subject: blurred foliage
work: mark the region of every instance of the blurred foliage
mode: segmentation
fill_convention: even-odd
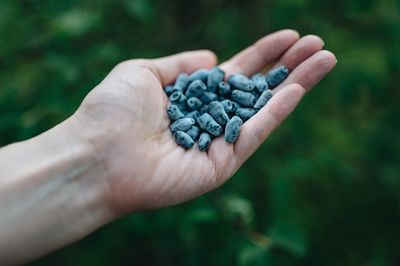
[[[124,0],[19,1],[1,0],[0,5],[0,139],[2,145],[32,137],[53,126],[72,114],[86,94],[121,60],[137,57],[156,57],[190,49],[206,48],[214,50],[222,61],[267,33],[283,28],[295,28],[302,34],[314,33],[323,37],[327,48],[337,55],[338,67],[308,95],[294,113],[268,140],[225,186],[193,201],[173,208],[131,215],[103,228],[82,241],[39,260],[31,265],[315,265],[362,265],[375,266],[400,265],[400,130],[399,85],[400,75],[400,0],[345,0],[331,1],[309,0],[206,0],[202,1]]]

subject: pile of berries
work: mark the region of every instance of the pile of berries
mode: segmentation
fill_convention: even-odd
[[[225,83],[225,72],[218,67],[210,69],[200,69],[189,75],[185,73],[179,74],[174,85],[169,85],[165,87],[165,92],[169,98],[169,103],[167,107],[167,112],[168,116],[172,122],[170,129],[175,138],[177,144],[187,149],[192,148],[197,140],[199,150],[204,151],[208,149],[213,138],[224,134],[225,140],[229,143],[235,142],[239,136],[241,127],[245,121],[249,119],[259,111],[273,96],[271,89],[277,86],[288,76],[289,72],[285,66],[280,66],[268,72],[265,76],[260,73],[254,75],[250,78],[240,74],[232,74]]]

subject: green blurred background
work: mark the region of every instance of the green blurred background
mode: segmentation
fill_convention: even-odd
[[[83,0],[61,1],[24,1],[0,0],[0,144],[4,145],[34,136],[53,126],[72,114],[86,94],[121,60],[138,57],[156,57],[191,49],[206,48],[214,50],[222,61],[269,32],[284,28],[296,28],[302,35],[313,33],[322,36],[327,48],[337,55],[338,67],[308,95],[294,113],[247,162],[225,186],[193,201],[173,208],[128,216],[107,226],[81,241],[35,262],[30,265],[320,265],[400,265],[400,92],[398,86],[400,79],[400,0],[346,0],[334,1],[306,0],[269,0],[241,1],[237,0],[175,1],[152,0],[98,1]]]

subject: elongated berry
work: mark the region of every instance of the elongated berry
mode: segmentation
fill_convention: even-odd
[[[265,78],[262,74],[258,73],[252,77],[252,79],[255,85],[255,90],[260,94],[261,94],[266,90],[269,88],[268,82],[267,82]]]
[[[204,132],[200,135],[198,142],[198,146],[200,151],[204,151],[208,149],[211,143],[212,138],[211,137],[208,133]]]
[[[168,97],[169,96],[176,90],[174,90],[174,86],[170,85],[169,85],[165,87],[164,90]]]
[[[213,101],[217,99],[218,97],[215,93],[208,91],[204,92],[201,96],[200,94],[199,98],[204,104],[208,104]]]
[[[216,101],[214,101],[209,104],[208,113],[213,117],[215,121],[223,127],[224,127],[229,120],[229,117],[225,111],[223,106],[220,102]]]
[[[201,100],[196,97],[191,97],[186,101],[187,105],[190,110],[196,110],[200,109],[203,104]]]
[[[249,119],[258,112],[256,111],[258,110],[251,108],[238,108],[235,112],[236,116],[240,117],[243,121],[247,121]]]
[[[185,116],[180,110],[177,105],[171,104],[167,106],[167,113],[169,118],[174,121],[185,117]]]
[[[289,71],[287,67],[283,66],[279,66],[279,67],[273,69],[269,72],[268,73],[265,78],[269,85],[269,86],[271,89],[277,86],[285,80],[289,73]]]
[[[222,131],[222,127],[207,113],[203,113],[198,119],[197,122],[201,128],[205,130],[211,134],[215,136],[217,136],[221,135]]]
[[[230,113],[234,112],[235,108],[235,107],[232,101],[231,101],[227,99],[225,100],[224,100],[220,102],[222,105],[226,113]]]
[[[256,98],[252,93],[239,90],[234,90],[232,93],[231,98],[234,102],[235,101],[241,105],[247,107],[253,107],[257,99]]]
[[[208,90],[207,89],[207,88],[203,81],[199,80],[194,80],[196,81],[191,82],[188,87],[186,91],[186,96],[187,98],[194,97],[198,97]]]
[[[187,131],[192,126],[195,124],[195,120],[191,118],[182,118],[178,120],[177,120],[173,123],[170,125],[170,129],[172,133],[176,132],[177,131]]]
[[[208,107],[209,105],[208,104],[204,104],[200,109],[199,112],[200,110],[200,114],[204,114],[204,113],[208,112]]]
[[[244,107],[242,106],[238,103],[234,101],[231,101],[233,105],[234,109],[233,108],[233,112],[236,112],[237,109],[242,108]]]
[[[229,97],[229,96],[231,93],[231,88],[229,84],[230,83],[227,83],[223,81],[218,84],[218,88],[217,90],[220,95],[224,97]]]
[[[201,115],[199,111],[197,110],[193,110],[195,111],[192,111],[186,114],[185,117],[194,119],[196,122],[197,120],[200,116]]]
[[[236,141],[240,134],[240,129],[243,124],[243,121],[237,116],[233,116],[226,125],[225,130],[224,138],[228,143],[232,143]]]
[[[189,79],[190,82],[192,82],[196,80],[200,80],[204,83],[208,83],[207,82],[209,70],[205,69],[200,69],[190,74]]]
[[[267,102],[271,99],[273,95],[271,90],[267,90],[263,92],[256,102],[254,106],[255,109],[260,109],[267,104]]]
[[[175,82],[174,87],[177,90],[181,90],[183,93],[186,90],[187,86],[189,83],[189,78],[188,74],[184,73],[180,73],[182,74],[179,74]]]
[[[255,88],[253,81],[246,77],[246,76],[239,74],[234,74],[229,77],[228,82],[230,85],[237,89],[249,92],[250,91],[254,90],[254,86]]]
[[[175,139],[176,143],[185,148],[186,149],[192,148],[195,142],[188,134],[182,131],[176,131],[174,134]]]
[[[197,140],[201,132],[200,128],[196,126],[191,126],[191,128],[185,132],[195,141]]]
[[[170,95],[169,100],[173,103],[184,103],[186,101],[186,97],[183,93],[179,91],[176,91]]]
[[[218,86],[218,84],[224,80],[225,72],[221,69],[218,67],[214,67],[209,71],[208,76],[207,82],[207,86],[210,90],[215,92],[215,91]]]

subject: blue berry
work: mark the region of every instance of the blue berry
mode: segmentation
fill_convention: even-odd
[[[176,131],[174,134],[175,139],[176,143],[185,148],[186,149],[192,148],[195,142],[188,134],[182,131]]]
[[[190,110],[197,110],[201,108],[203,104],[201,100],[196,97],[192,97],[187,100],[187,105]]]
[[[170,85],[169,85],[165,87],[164,90],[168,97],[169,96],[176,90],[174,90],[174,86]]]
[[[174,85],[174,89],[179,90],[183,91],[182,92],[186,90],[187,86],[189,83],[189,77],[186,73],[182,73],[180,74],[179,74],[176,80]]]
[[[196,141],[199,136],[201,131],[199,127],[195,126],[191,126],[191,128],[185,132],[195,141]]]
[[[252,77],[252,79],[255,85],[255,90],[260,94],[262,94],[265,90],[269,89],[269,87],[268,83],[265,78],[262,74],[258,73]]]
[[[192,126],[195,124],[195,120],[191,118],[182,118],[178,120],[177,120],[173,123],[170,125],[170,129],[172,133],[176,132],[177,131],[187,131]]]
[[[184,110],[186,107],[186,99],[187,99],[185,95],[180,91],[176,91],[170,95],[169,99],[171,102],[172,103],[178,106],[181,111],[185,111]]]
[[[243,121],[237,116],[232,117],[227,124],[226,124],[224,137],[225,139],[228,143],[232,143],[236,141],[239,136],[240,132],[240,129],[243,124]]]
[[[223,97],[228,97],[231,93],[231,89],[229,83],[227,83],[223,81],[218,84],[218,90],[217,90],[219,94]]]
[[[267,90],[263,92],[256,102],[254,106],[255,109],[260,109],[264,106],[265,106],[267,102],[271,99],[273,95],[271,90]]]
[[[197,122],[202,129],[205,130],[211,134],[215,136],[217,136],[221,135],[222,131],[222,127],[207,113],[205,113],[199,117],[197,121]]]
[[[271,89],[277,86],[285,80],[289,73],[289,71],[287,67],[283,66],[279,66],[279,67],[273,69],[269,72],[268,73],[265,78],[269,85],[269,86]]]
[[[179,91],[176,91],[170,95],[169,100],[173,103],[184,103],[186,101],[186,97],[183,93]]]
[[[196,122],[197,120],[200,116],[201,115],[199,111],[197,110],[193,110],[195,111],[192,111],[186,114],[185,117],[194,119]]]
[[[254,90],[254,86],[255,88],[253,81],[249,79],[243,75],[239,74],[234,74],[229,77],[228,82],[230,85],[237,89],[249,92],[250,91]]]
[[[209,70],[205,69],[200,69],[190,74],[189,79],[190,82],[192,82],[196,80],[200,80],[204,83],[208,83],[207,82]]]
[[[185,115],[179,110],[178,106],[174,105],[175,104],[170,104],[167,108],[167,113],[169,118],[174,121],[185,117]]]
[[[219,84],[221,82],[224,80],[225,72],[221,69],[218,67],[214,67],[209,71],[208,76],[207,82],[207,86],[210,90],[215,92],[215,91]]]
[[[220,102],[222,105],[226,113],[231,113],[235,111],[235,107],[232,101],[227,99],[225,100],[224,100]]]
[[[238,108],[235,112],[236,116],[240,117],[243,121],[247,121],[249,119],[258,112],[256,111],[258,110],[251,108]]]
[[[257,99],[256,98],[252,93],[239,90],[234,90],[232,93],[231,97],[233,101],[235,101],[241,105],[247,107],[253,107]]]
[[[218,97],[215,93],[208,91],[204,92],[201,96],[200,94],[199,98],[204,104],[208,104],[213,101],[217,99]]]
[[[187,98],[194,97],[198,97],[208,90],[207,89],[207,88],[203,81],[199,80],[194,80],[196,81],[191,82],[188,87],[186,91],[186,96]]]
[[[198,142],[198,146],[200,151],[204,151],[208,149],[211,143],[212,138],[211,137],[208,133],[204,132],[200,135]]]
[[[229,120],[229,117],[225,111],[223,106],[220,102],[216,101],[214,101],[209,104],[208,112],[214,119],[217,123],[224,127]]]
[[[204,114],[204,113],[208,112],[208,107],[209,105],[208,104],[204,104],[200,109],[199,112],[200,110],[200,114]]]

